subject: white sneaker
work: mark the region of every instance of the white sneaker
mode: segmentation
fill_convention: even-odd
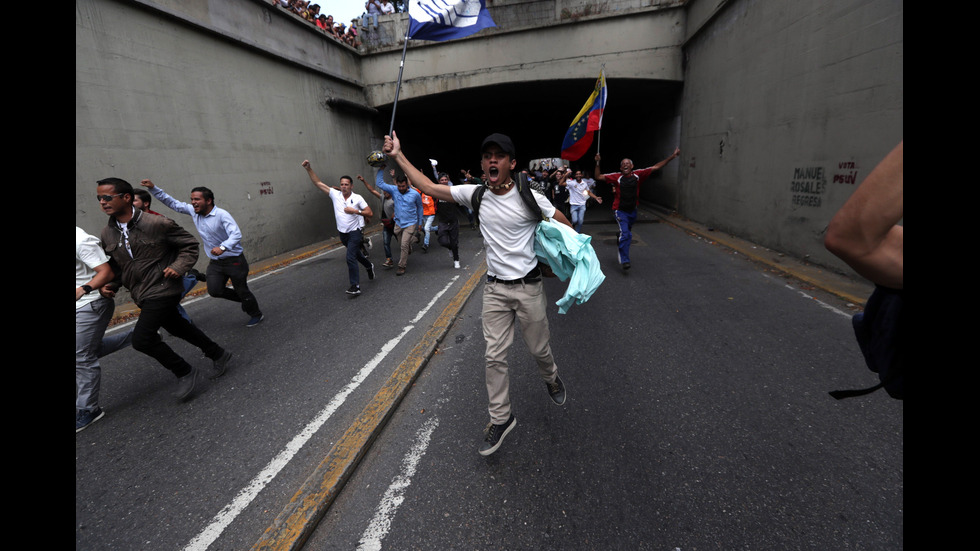
[[[457,261],[454,261],[454,268],[459,269],[460,267],[460,263],[457,259]]]

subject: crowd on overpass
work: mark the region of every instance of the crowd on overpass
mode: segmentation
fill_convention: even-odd
[[[312,25],[324,32],[327,36],[356,48],[361,44],[359,29],[366,31],[371,28],[377,29],[378,25],[378,18],[395,13],[406,11],[405,3],[401,1],[383,0],[367,0],[363,14],[358,18],[351,19],[349,27],[342,22],[335,21],[333,15],[321,13],[321,5],[313,3],[309,0],[270,0],[273,5],[281,9],[289,12],[306,20]]]

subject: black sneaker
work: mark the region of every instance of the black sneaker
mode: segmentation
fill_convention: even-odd
[[[259,314],[258,316],[254,316],[249,319],[245,326],[248,328],[255,327],[264,320],[264,314]]]
[[[484,432],[485,436],[484,442],[479,451],[480,455],[487,456],[495,452],[500,446],[507,435],[517,424],[515,416],[511,415],[507,422],[501,425],[496,425],[491,422],[488,424]]]
[[[103,410],[99,407],[94,410],[81,410],[76,413],[76,433],[83,430],[93,423],[101,419],[105,414]]]
[[[213,360],[213,370],[210,376],[211,379],[216,379],[224,374],[227,370],[227,365],[232,356],[232,352],[225,350],[218,359]]]
[[[374,268],[373,263],[367,268],[367,273],[369,280],[371,280],[375,279],[375,272]]]
[[[563,383],[559,376],[556,376],[556,379],[554,383],[546,383],[550,397],[555,404],[560,406],[564,404],[566,400],[566,391]]]
[[[356,296],[362,293],[358,285],[352,285],[346,292],[347,294],[355,296]]]
[[[192,268],[192,269],[188,271],[188,275],[190,275],[200,282],[206,282],[206,275],[197,270]]]
[[[624,270],[628,270],[632,267],[631,266],[630,262],[624,262],[622,265],[622,266]]]
[[[195,387],[198,373],[196,369],[192,367],[190,373],[178,379],[177,389],[173,395],[180,400],[187,398],[191,394]]]

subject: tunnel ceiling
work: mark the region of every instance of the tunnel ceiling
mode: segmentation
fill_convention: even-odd
[[[593,90],[594,79],[568,79],[503,85],[442,93],[423,98],[398,101],[394,130],[404,140],[406,156],[426,174],[432,173],[427,159],[438,159],[440,171],[447,171],[456,182],[461,168],[479,170],[479,147],[484,137],[497,131],[509,135],[515,144],[519,169],[526,168],[529,161],[538,158],[560,156],[562,140],[569,125]],[[632,157],[638,166],[647,166],[662,159],[643,159],[638,144],[648,144],[655,139],[649,135],[658,124],[676,117],[681,83],[632,79],[607,79],[608,97],[600,139],[603,169],[613,170],[622,156]],[[597,145],[594,141],[588,153],[571,166],[591,173]],[[379,108],[385,132],[391,124],[391,105]]]

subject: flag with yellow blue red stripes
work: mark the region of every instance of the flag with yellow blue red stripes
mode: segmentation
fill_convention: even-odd
[[[602,117],[607,98],[607,89],[604,71],[600,68],[600,75],[596,82],[594,90],[580,111],[573,120],[566,133],[562,146],[561,159],[576,160],[582,157],[589,148],[593,140],[593,133],[601,128]]]

